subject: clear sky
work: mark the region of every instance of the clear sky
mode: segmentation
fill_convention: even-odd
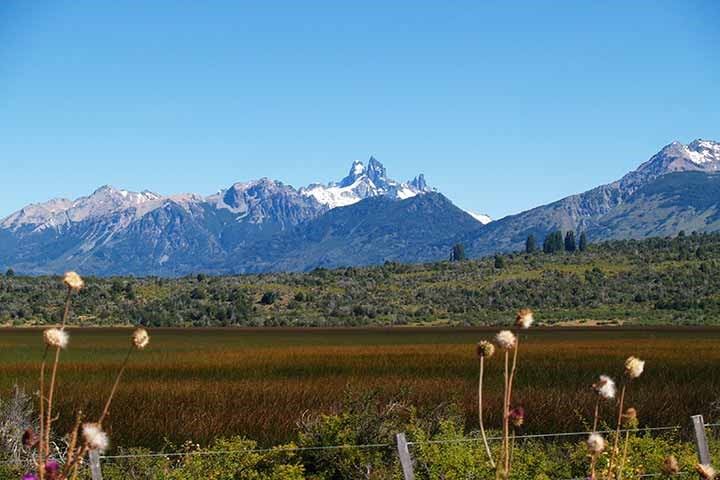
[[[298,187],[308,183],[342,178],[353,160],[375,156],[387,166],[390,177],[405,180],[420,172],[458,205],[498,218],[614,180],[675,139],[686,143],[698,137],[720,140],[720,1],[704,1],[406,1],[192,1],[3,0],[0,4],[0,218],[28,203],[87,194],[103,183],[134,190],[148,189],[164,194],[191,191],[208,195],[237,181],[269,176]]]

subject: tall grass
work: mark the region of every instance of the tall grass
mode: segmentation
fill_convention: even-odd
[[[449,401],[457,401],[466,412],[468,430],[477,429],[477,360],[471,351],[478,337],[490,337],[495,331],[482,329],[252,330],[155,330],[153,350],[136,353],[126,370],[113,400],[112,414],[106,426],[114,445],[160,447],[166,438],[178,444],[188,439],[207,445],[215,438],[242,434],[268,445],[291,441],[296,430],[295,420],[305,411],[323,412],[342,405],[345,389],[360,391],[375,389],[388,399],[403,391],[409,402],[428,409]],[[632,353],[648,361],[654,372],[634,381],[627,398],[641,414],[641,426],[686,425],[691,414],[706,413],[711,421],[717,413],[709,407],[720,395],[719,330],[614,330],[532,329],[523,333],[522,368],[518,370],[514,398],[527,411],[526,433],[586,430],[592,426],[595,394],[581,385],[591,385],[600,371],[619,379],[625,358]],[[71,329],[72,347],[63,353],[54,411],[73,413],[81,409],[87,418],[98,418],[120,365],[126,355],[129,329]],[[29,392],[37,386],[37,355],[39,330],[0,330],[0,394],[7,395],[16,381]],[[485,363],[484,412],[488,428],[500,430],[503,400],[502,361]],[[71,431],[75,416],[64,414],[54,424],[59,432]],[[608,401],[599,406],[602,418],[612,418],[614,409]],[[243,412],[228,417],[226,411]],[[145,412],[141,420],[135,413]]]

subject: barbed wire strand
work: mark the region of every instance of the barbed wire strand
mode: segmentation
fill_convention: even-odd
[[[358,448],[385,448],[395,446],[390,443],[378,443],[374,444],[294,447],[282,447],[240,450],[202,451],[204,450],[181,452],[153,453],[137,454],[100,455],[100,460],[126,459],[133,458],[148,458],[177,457],[195,455],[216,455],[246,453],[262,453],[296,451],[334,450]],[[515,440],[588,435],[594,432],[586,431],[580,432],[568,432],[550,433],[516,436]],[[454,440],[431,440],[420,442],[407,442],[408,445],[433,444],[446,444],[476,442],[481,438],[463,438]],[[621,433],[632,431],[639,432],[679,430],[682,426],[668,426],[666,427],[650,427],[638,429],[622,429]],[[612,433],[616,430],[604,430],[596,433]],[[503,437],[489,437],[488,440],[501,440]]]
[[[549,433],[518,436],[515,437],[515,440],[537,438],[562,437],[588,435],[592,433],[603,433],[607,434],[616,432],[616,430],[602,430],[604,431],[590,432],[592,431],[572,432]],[[453,440],[431,440],[419,442],[407,442],[408,445],[429,444],[455,443],[476,442],[482,440],[479,436],[476,438],[465,438]],[[634,429],[621,429],[620,433],[631,432],[664,431],[681,429],[681,426],[668,426],[666,427],[653,427]],[[500,436],[495,437],[489,437],[486,439],[494,441],[504,439]]]
[[[280,447],[257,449],[226,450],[224,451],[195,451],[179,452],[157,453],[138,454],[104,455],[99,456],[101,460],[116,459],[139,458],[166,457],[171,457],[195,455],[216,455],[229,454],[252,453],[266,453],[275,452],[298,451],[331,450],[358,448],[384,448],[394,446],[393,444],[387,443],[380,443],[376,444],[346,445],[319,446],[299,447]]]

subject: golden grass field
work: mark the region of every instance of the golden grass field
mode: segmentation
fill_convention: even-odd
[[[305,411],[328,412],[341,408],[346,393],[375,389],[385,398],[401,394],[421,408],[432,408],[444,402],[458,402],[466,412],[469,429],[477,428],[475,409],[478,366],[473,347],[478,340],[492,337],[496,330],[478,329],[398,328],[382,329],[155,329],[149,349],[134,353],[106,424],[115,445],[160,447],[166,438],[178,444],[188,439],[204,444],[217,437],[239,434],[270,444],[294,439],[297,418]],[[638,408],[642,425],[657,426],[688,424],[690,414],[702,413],[711,421],[720,415],[720,329],[552,328],[522,331],[519,368],[514,397],[525,407],[528,433],[578,430],[592,414],[594,398],[589,386],[601,372],[620,378],[626,356],[635,355],[647,360],[645,374],[629,388],[626,404]],[[70,347],[61,355],[56,408],[63,415],[58,424],[60,431],[68,427],[77,408],[92,416],[98,414],[129,343],[130,329],[72,329]],[[40,329],[0,329],[0,396],[6,396],[15,383],[34,393],[43,348]],[[486,364],[486,422],[490,428],[498,426],[502,389],[501,357],[497,355]],[[604,416],[610,421],[610,406]]]

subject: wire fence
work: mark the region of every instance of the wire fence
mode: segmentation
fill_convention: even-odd
[[[371,449],[394,448],[399,446],[395,443],[368,443],[364,444],[323,445],[311,446],[284,446],[269,448],[261,448],[230,450],[218,450],[212,451],[202,450],[175,452],[161,452],[133,453],[110,455],[99,455],[98,460],[105,462],[111,462],[122,460],[149,458],[162,458],[166,459],[193,456],[233,455],[249,453],[302,452],[359,449]],[[514,440],[533,439],[565,438],[585,436],[593,433],[612,434],[618,430],[602,430],[597,432],[589,431],[563,432],[517,435]],[[472,443],[482,441],[482,437],[465,437],[460,439],[445,440],[407,441],[406,446],[440,444],[453,444]],[[673,426],[650,427],[631,429],[621,429],[619,433],[632,432],[648,432],[677,431],[684,428],[678,424]],[[636,478],[647,478],[662,477],[663,473],[648,473],[636,476]],[[720,427],[720,423],[702,423],[703,427],[708,428]],[[686,471],[675,474],[677,478],[695,473]],[[488,441],[498,441],[504,438],[500,436],[487,437]],[[17,464],[17,461],[11,460],[9,461],[0,461],[0,465]],[[561,480],[586,480],[587,477],[575,477]]]
[[[374,443],[370,444],[353,444],[318,446],[281,447],[232,450],[221,450],[211,451],[203,450],[175,452],[155,452],[131,454],[100,455],[100,460],[110,460],[140,458],[164,458],[194,456],[206,456],[248,453],[295,452],[333,450],[386,448],[395,447],[395,443]],[[607,434],[616,432],[616,430],[602,430],[595,432],[590,431],[562,432],[521,435],[513,437],[517,440],[574,437],[588,435],[592,433],[600,433]],[[459,439],[443,440],[409,441],[406,445],[447,444],[472,443],[482,441],[481,437],[465,437]],[[632,432],[644,432],[675,431],[681,429],[679,425],[674,426],[650,427],[635,429],[621,429],[619,433]],[[487,437],[488,441],[496,441],[503,440],[501,436]],[[720,426],[720,424],[708,424],[705,426]]]

